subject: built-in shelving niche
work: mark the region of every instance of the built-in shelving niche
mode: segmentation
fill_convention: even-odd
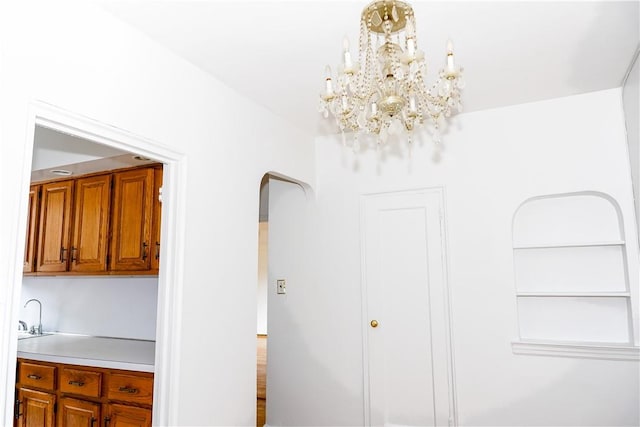
[[[515,353],[622,359],[638,359],[638,348],[633,346],[631,303],[622,217],[617,203],[606,194],[595,192],[575,193],[535,197],[525,201],[515,213],[513,221],[513,254],[520,339],[512,344]]]

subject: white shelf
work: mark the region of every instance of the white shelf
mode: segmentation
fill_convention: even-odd
[[[588,242],[578,243],[570,243],[548,244],[517,245],[512,246],[514,250],[529,249],[547,249],[560,248],[583,247],[612,246],[621,246],[625,244],[625,241],[621,240],[615,241]]]
[[[630,297],[630,292],[519,292],[515,295],[518,297]]]
[[[640,360],[640,348],[631,344],[621,344],[617,345],[613,344],[585,343],[574,343],[538,341],[521,341],[512,341],[512,350],[514,354],[523,355],[548,356],[597,359],[614,360],[629,360],[636,361]]]

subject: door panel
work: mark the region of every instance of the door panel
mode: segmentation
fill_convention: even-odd
[[[100,424],[100,411],[101,405],[97,403],[64,397],[60,399],[58,419],[58,425],[66,427],[93,427]]]
[[[25,245],[25,249],[23,265],[23,272],[33,272],[35,269],[35,257],[37,233],[37,224],[39,203],[39,197],[40,185],[33,185],[30,187],[29,200],[29,204]]]
[[[16,424],[19,427],[54,427],[54,411],[56,396],[52,394],[26,389],[19,389],[18,394],[18,400],[20,401],[19,414]]]
[[[116,404],[108,404],[108,427],[151,427],[151,410],[149,409],[133,407]]]
[[[393,424],[414,426],[447,425],[449,416],[448,347],[444,286],[443,243],[441,227],[441,195],[437,190],[424,190],[364,196],[362,206],[364,295],[366,331],[365,352],[368,363],[368,389],[367,412],[369,425],[378,426]]]
[[[71,271],[106,271],[106,266],[108,226],[111,190],[111,175],[103,175],[76,180],[74,230],[71,248]]]
[[[161,235],[160,237],[161,229],[161,208],[160,191],[163,181],[163,171],[162,167],[154,168],[154,181],[153,204],[153,216],[152,239],[152,245],[151,270],[159,270]]]
[[[36,271],[57,272],[67,271],[69,255],[69,248],[70,228],[71,224],[73,180],[42,184],[40,207],[38,251]]]
[[[153,204],[153,184],[154,172],[153,168],[146,168],[114,174],[114,188],[112,222],[113,220],[111,248],[110,269],[116,271],[148,270],[150,266],[151,219]]]

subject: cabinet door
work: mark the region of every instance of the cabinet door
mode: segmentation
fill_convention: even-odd
[[[151,416],[152,414],[150,409],[141,408],[115,404],[107,404],[108,411],[108,415],[105,419],[105,424],[111,427],[151,427]]]
[[[150,249],[152,221],[153,197],[153,188],[154,168],[148,168],[122,172],[114,174],[114,197],[112,215],[112,238],[110,248],[110,269],[116,271],[131,271],[148,270],[150,266]]]
[[[57,421],[59,427],[93,427],[100,424],[100,411],[101,405],[97,403],[70,398],[66,397],[62,397],[59,402]]]
[[[35,262],[37,231],[37,219],[40,185],[32,185],[30,188],[29,197],[28,212],[26,233],[24,259],[23,266],[23,272],[31,272],[35,271]]]
[[[75,189],[73,235],[70,251],[71,266],[69,270],[86,272],[95,271],[106,271],[106,265],[108,228],[111,188],[111,174],[84,178],[76,180]]]
[[[36,271],[47,272],[62,272],[67,270],[71,219],[72,210],[71,210],[73,187],[73,180],[49,183],[42,185],[40,208],[39,229]]]
[[[16,423],[17,427],[29,427],[33,426],[44,427],[54,427],[54,413],[56,396],[52,394],[21,388],[18,392],[17,418]]]
[[[154,169],[154,188],[153,201],[154,205],[153,212],[152,242],[153,250],[153,255],[151,259],[151,270],[159,270],[160,250],[160,239],[161,217],[161,208],[160,191],[163,181],[163,171],[162,166],[158,168]]]

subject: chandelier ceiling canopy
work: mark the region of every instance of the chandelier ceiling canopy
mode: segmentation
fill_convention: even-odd
[[[388,134],[405,130],[410,144],[412,139],[412,132],[416,126],[429,122],[433,124],[433,138],[436,143],[440,142],[440,124],[455,111],[462,111],[460,92],[464,85],[461,68],[455,64],[452,43],[448,41],[445,67],[439,71],[437,80],[429,86],[425,81],[427,70],[424,53],[419,50],[416,35],[416,24],[413,9],[408,3],[397,0],[375,0],[363,9],[361,18],[357,61],[352,58],[348,39],[345,37],[343,45],[343,61],[337,71],[337,77],[334,81],[330,66],[326,67],[325,89],[320,98],[320,111],[326,116],[333,115],[344,137],[344,132],[354,132],[354,148],[358,148],[358,135],[366,132],[377,136],[378,144],[385,143]]]

